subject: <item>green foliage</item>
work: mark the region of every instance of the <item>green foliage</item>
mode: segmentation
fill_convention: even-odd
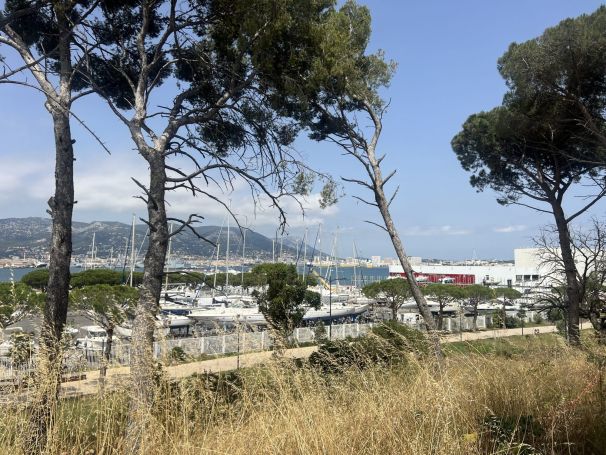
[[[606,61],[604,27],[606,20],[606,9],[602,7],[592,15],[566,20],[555,27],[546,30],[542,36],[520,44],[514,43],[499,60],[499,70],[508,87],[502,106],[470,116],[465,123],[462,130],[452,141],[453,148],[463,168],[471,173],[470,183],[480,191],[488,187],[500,193],[499,202],[505,204],[516,202],[519,198],[528,196],[542,202],[552,203],[574,183],[584,176],[596,177],[602,174],[603,143],[605,124],[603,116],[606,97]]]
[[[381,88],[388,86],[396,68],[395,62],[386,60],[382,50],[367,56],[366,49],[370,38],[371,28],[371,20],[368,8],[357,4],[353,1],[347,0],[339,10],[335,10],[328,14],[322,28],[321,41],[322,52],[313,62],[313,77],[308,84],[315,90],[320,86],[321,92],[317,111],[313,111],[314,116],[310,119],[311,139],[322,140],[331,135],[348,137],[356,128],[347,118],[348,114],[364,109],[380,110],[385,106],[379,92]]]
[[[255,267],[255,274],[264,275],[268,287],[263,291],[254,291],[253,295],[256,297],[260,310],[270,325],[284,335],[290,334],[301,322],[306,311],[307,307],[319,308],[321,302],[319,294],[307,290],[307,284],[301,280],[294,265],[277,263],[273,264],[263,264]]]
[[[428,341],[424,333],[420,331],[403,324],[398,323],[394,321],[387,321],[377,326],[372,328],[371,332],[390,343],[393,346],[400,351],[411,352],[423,356],[428,355],[430,351]]]
[[[518,291],[515,289],[507,287],[502,287],[504,288],[499,288],[495,289],[495,295],[499,298],[505,299],[507,301],[512,301],[518,299],[522,297],[522,293]]]
[[[467,297],[467,293],[463,287],[448,284],[436,283],[430,283],[421,288],[423,293],[424,294],[433,298],[440,304],[444,304],[463,300]]]
[[[374,299],[385,299],[392,313],[392,319],[396,320],[397,311],[408,298],[412,295],[408,281],[401,278],[397,278],[393,279],[388,279],[372,283],[363,287],[362,292],[366,297]]]
[[[92,269],[72,274],[70,284],[74,288],[80,288],[85,286],[100,285],[118,285],[122,284],[122,272],[108,269]]]
[[[309,195],[311,192],[315,178],[314,174],[309,172],[301,171],[296,176],[293,185],[293,193],[299,195]]]
[[[36,269],[26,274],[22,277],[20,281],[25,284],[33,288],[40,290],[45,290],[48,283],[48,279],[49,275],[48,269]]]
[[[0,284],[0,330],[42,309],[44,302],[44,295],[35,291],[29,286],[23,283],[4,282]]]
[[[483,285],[477,284],[472,284],[474,285],[466,286],[464,289],[468,299],[469,299],[472,304],[476,304],[480,302],[489,300],[494,298],[495,294],[494,290],[489,287]]]
[[[339,198],[338,191],[337,183],[332,179],[328,179],[321,190],[319,202],[320,208],[324,209],[337,203]]]
[[[339,373],[351,368],[363,369],[379,365],[384,367],[407,364],[407,355],[411,353],[422,356],[426,355],[429,351],[429,346],[425,337],[422,333],[393,321],[390,321],[373,329],[370,334],[364,337],[351,340],[328,341],[320,345],[319,349],[310,356],[309,361],[311,365],[321,369],[325,372]]]
[[[70,299],[75,309],[86,311],[89,316],[102,327],[108,330],[112,330],[116,325],[120,325],[130,317],[137,302],[139,295],[138,289],[122,285],[97,284],[74,289],[70,294]]]

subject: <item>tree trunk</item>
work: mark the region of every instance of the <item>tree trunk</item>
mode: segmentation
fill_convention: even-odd
[[[165,174],[164,159],[161,154],[153,153],[147,156],[150,167],[150,184],[147,204],[149,229],[149,243],[144,262],[144,272],[139,301],[135,311],[135,318],[133,323],[131,353],[131,373],[133,384],[129,428],[127,437],[132,448],[139,447],[143,433],[146,427],[149,411],[154,399],[155,391],[155,365],[153,351],[153,338],[159,301],[161,293],[162,281],[169,238],[168,227],[165,206]]]
[[[388,202],[381,187],[375,187],[375,200],[378,206],[384,222],[387,231],[390,237],[399,260],[403,268],[418,309],[423,319],[427,329],[429,337],[432,343],[434,352],[439,365],[441,366],[444,358],[441,347],[439,336],[436,330],[435,322],[427,304],[426,300],[414,276],[413,271],[394,223],[390,214]],[[383,182],[378,165],[373,167],[375,173],[379,177],[375,180]]]
[[[443,317],[444,303],[441,301],[439,301],[439,308],[437,320],[437,329],[438,331],[442,331],[443,329]]]
[[[477,325],[478,309],[478,302],[475,302],[473,305],[473,311],[472,330],[475,331],[473,332],[478,331]]]
[[[606,319],[600,318],[600,314],[590,310],[589,315],[589,319],[596,333],[597,340],[600,345],[606,345]]]
[[[49,279],[46,291],[46,302],[43,313],[43,321],[41,329],[40,350],[35,382],[35,394],[30,403],[30,420],[31,428],[26,437],[25,449],[28,454],[37,454],[42,452],[46,444],[47,432],[59,395],[63,359],[62,354],[61,339],[67,316],[72,246],[72,216],[74,201],[73,168],[74,156],[67,103],[64,112],[52,112],[54,128],[56,154],[55,175],[55,195],[49,199],[50,212],[52,220],[51,247],[49,265]]]
[[[580,319],[580,301],[581,297],[577,275],[576,266],[572,250],[569,228],[564,212],[560,204],[556,201],[551,203],[558,233],[560,246],[566,281],[566,291],[568,299],[567,306],[567,326],[568,340],[571,345],[580,345],[580,331],[579,327]]]
[[[392,321],[396,322],[397,320],[397,318],[398,304],[394,302],[391,306],[391,317]]]

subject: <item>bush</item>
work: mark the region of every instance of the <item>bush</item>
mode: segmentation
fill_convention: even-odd
[[[26,274],[21,278],[21,282],[33,288],[40,290],[45,290],[48,283],[49,273],[48,269],[38,269],[30,272]]]
[[[92,269],[73,274],[70,281],[71,286],[75,288],[101,284],[114,285],[118,285],[122,284],[122,273],[120,272],[108,269]]]
[[[312,354],[309,359],[310,364],[321,369],[325,372],[342,372],[351,368],[365,369],[374,365],[389,366],[406,364],[410,353],[423,356],[429,352],[429,346],[425,337],[421,332],[395,322],[390,321],[373,328],[370,334],[362,338],[334,341],[328,341],[319,346],[318,351]]]
[[[177,362],[185,362],[187,359],[187,355],[183,348],[176,346],[171,349],[170,354],[170,359]]]

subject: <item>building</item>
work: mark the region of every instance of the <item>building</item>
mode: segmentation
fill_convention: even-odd
[[[414,274],[419,283],[427,282],[463,285],[479,284],[517,288],[522,291],[540,286],[549,286],[550,270],[542,264],[540,249],[536,248],[522,248],[514,250],[514,263],[508,262],[462,263],[450,264],[428,263],[419,261],[417,257],[412,265]],[[402,266],[389,266],[389,278],[405,277]]]

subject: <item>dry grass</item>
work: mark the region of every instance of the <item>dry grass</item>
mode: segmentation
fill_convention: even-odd
[[[144,454],[400,454],[478,454],[482,453],[521,454],[540,453],[583,454],[606,453],[606,423],[601,378],[598,367],[588,360],[587,353],[552,344],[527,347],[514,355],[481,354],[470,352],[449,354],[445,373],[437,380],[430,365],[411,359],[407,366],[392,369],[378,368],[361,371],[355,369],[339,375],[323,375],[312,369],[278,361],[261,368],[250,369],[218,382],[205,377],[195,377],[178,383],[162,382],[158,402],[150,414],[151,422],[141,449]],[[100,398],[65,401],[52,433],[49,454],[111,454],[122,453],[128,394],[125,389]],[[0,417],[0,453],[19,454],[19,436],[25,426],[20,412],[4,412]]]

